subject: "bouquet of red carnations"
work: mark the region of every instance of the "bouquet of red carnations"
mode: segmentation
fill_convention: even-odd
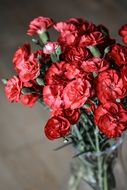
[[[110,36],[108,29],[102,25],[97,25],[79,18],[72,18],[63,22],[54,22],[51,18],[45,17],[39,17],[31,21],[27,33],[30,36],[34,36],[38,37],[31,40],[40,48],[35,52],[31,54],[30,44],[25,44],[15,52],[13,59],[13,63],[17,74],[8,80],[4,79],[6,95],[10,102],[22,103],[27,106],[32,107],[37,101],[49,107],[51,111],[51,117],[44,128],[45,135],[51,140],[57,139],[62,137],[65,143],[62,147],[72,143],[75,148],[75,156],[79,161],[75,170],[76,163],[73,167],[73,176],[70,181],[70,189],[76,189],[79,185],[79,178],[82,178],[90,184],[93,189],[100,190],[108,190],[115,187],[115,182],[110,166],[116,155],[116,151],[120,143],[122,142],[120,137],[127,128],[127,47],[117,43]],[[123,37],[123,41],[127,44],[127,25],[125,25],[119,30],[119,34]],[[58,38],[52,42],[50,36],[52,30],[56,31],[55,38],[58,32]],[[111,184],[111,177],[113,182]]]

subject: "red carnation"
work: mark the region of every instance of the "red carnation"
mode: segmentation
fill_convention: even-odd
[[[90,22],[86,22],[88,21],[81,19],[83,18],[69,18],[71,19],[67,20],[67,23],[71,23],[71,24],[75,25],[81,35],[82,34],[87,33],[87,34],[96,30],[96,28],[95,24],[94,24]]]
[[[116,45],[113,45],[110,52],[109,53],[109,57],[114,60],[116,64],[120,66],[123,65],[127,64],[127,47],[123,46],[119,44],[114,44]]]
[[[20,69],[21,65],[23,65],[25,61],[27,61],[30,55],[30,45],[28,44],[24,44],[23,47],[19,48],[15,53],[13,58],[13,62],[15,66],[16,71],[18,72]]]
[[[77,78],[79,79],[73,80],[73,81],[68,83],[64,89],[63,92],[63,98],[65,106],[65,109],[69,109],[67,108],[73,109],[80,108],[86,101],[90,95],[90,87],[91,87],[89,82],[86,80],[82,80],[81,78]]]
[[[57,62],[51,65],[51,66],[46,73],[45,78],[47,86],[48,85],[49,85],[56,84],[54,85],[58,84],[62,85],[66,83],[66,81],[62,79],[63,71],[62,67],[66,64],[63,60],[62,62]]]
[[[67,31],[70,32],[76,31],[76,26],[73,24],[65,22],[59,22],[55,24],[54,27],[58,32],[63,33]]]
[[[121,73],[124,84],[127,90],[127,66],[126,65],[122,68]]]
[[[92,73],[95,72],[96,73],[101,72],[108,69],[109,67],[109,63],[104,59],[99,58],[95,57],[92,58],[85,61],[83,61],[81,66],[84,71],[88,73]]]
[[[45,130],[45,135],[46,135],[48,139],[52,140],[57,139],[61,137],[64,137],[69,134],[71,125],[70,124],[68,120],[61,116],[55,116],[50,119],[48,121],[45,127],[44,132]]]
[[[34,94],[24,95],[22,94],[20,98],[21,103],[25,105],[26,106],[31,107],[36,103],[38,99],[38,95]]]
[[[65,45],[65,47],[68,46],[69,46],[77,44],[78,40],[78,31],[77,30],[73,31],[72,32],[67,30],[67,31],[64,32],[60,34],[60,36],[58,40],[58,41],[61,45],[62,47],[63,45],[63,49]]]
[[[77,123],[80,117],[80,109],[73,109],[75,110],[68,109],[64,109],[60,108],[60,109],[53,110],[52,113],[53,116],[61,116],[67,119],[70,123],[71,125],[72,123],[72,125]]]
[[[61,97],[61,95],[63,91],[63,86],[57,85],[51,85],[53,86],[46,85],[48,86],[44,86],[43,91],[43,99],[46,104],[52,109],[55,110],[60,109],[61,105],[62,105],[63,101]]]
[[[32,93],[26,94],[28,93],[24,94],[23,91],[20,96],[20,102],[26,106],[30,107],[34,106],[34,105],[37,101],[39,97],[38,91],[39,92],[43,90],[39,87],[37,85],[35,81],[29,81],[31,82],[27,82],[23,83],[23,88],[29,88],[33,91],[37,93]]]
[[[90,57],[90,53],[88,49],[79,47],[74,47],[76,46],[69,48],[66,49],[63,55],[63,56],[67,62],[81,62],[89,58]]]
[[[109,102],[107,104],[101,105],[96,109],[95,114],[95,122],[96,124],[103,133],[109,138],[113,138],[121,136],[124,130],[125,131],[127,128],[127,110],[126,110],[119,104],[117,104]]]
[[[122,26],[119,31],[119,35],[121,36],[124,43],[127,44],[127,24],[126,24]]]
[[[40,74],[40,64],[38,62],[37,58],[35,58],[34,54],[31,54],[31,55],[28,60],[24,62],[20,65],[18,69],[19,69],[19,76],[22,81],[25,82],[36,79]]]
[[[75,65],[67,63],[63,61],[59,62],[57,62],[51,65],[51,66],[48,70],[45,77],[46,81],[46,84],[50,85],[55,84],[55,85],[57,84],[65,86],[69,81],[70,80],[74,79],[80,76],[80,71]]]
[[[115,70],[109,70],[105,71],[99,74],[97,81],[97,85],[96,90],[97,88],[97,94],[99,99],[102,103],[106,103],[108,101],[114,101],[112,100],[116,101],[116,99],[120,99],[125,97],[126,95],[126,91],[122,78],[121,78],[119,73]]]
[[[89,33],[91,34],[86,34],[81,37],[80,42],[80,46],[84,47],[85,46],[93,46],[104,43],[105,39],[103,34],[102,33],[98,31],[94,31],[94,32]]]
[[[55,29],[59,32],[60,32],[60,36],[58,40],[59,42],[63,47],[69,45],[74,45],[77,41],[78,35],[78,31],[75,25],[71,23],[63,22],[58,22],[60,23],[56,23],[54,26]]]
[[[69,109],[65,109],[64,111],[63,109],[64,115],[64,116],[67,120],[68,118],[68,120],[72,125],[77,123],[80,117],[80,110],[78,109],[71,110]]]
[[[10,79],[9,79],[5,87],[5,93],[10,102],[19,102],[20,100],[21,91],[23,84],[18,77],[14,76]]]
[[[52,19],[48,17],[44,17],[40,16],[41,17],[36,18],[30,22],[29,28],[27,32],[28,35],[32,36],[36,34],[39,34],[45,32],[48,28],[52,27],[54,23]]]

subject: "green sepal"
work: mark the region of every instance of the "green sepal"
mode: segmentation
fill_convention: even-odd
[[[21,93],[24,95],[28,95],[36,92],[35,91],[35,90],[31,88],[27,87],[23,87],[25,88],[22,88]]]
[[[8,80],[6,79],[1,79],[1,80],[4,85],[6,85]]]
[[[49,38],[49,36],[47,32],[41,32],[43,33],[39,33],[39,36],[40,40],[44,43],[42,44],[46,44],[48,42]]]
[[[33,38],[32,41],[33,43],[38,44],[38,40]]]
[[[105,56],[108,52],[109,54],[110,48],[109,46],[105,48],[104,52]]]
[[[42,78],[38,77],[37,79],[36,77],[36,81],[38,85],[43,86],[45,85],[44,80]]]
[[[59,61],[60,56],[62,52],[61,49],[60,45],[56,50],[57,60]]]
[[[101,54],[99,50],[96,46],[89,46],[86,48],[88,48],[94,57],[101,57]]]
[[[93,76],[95,79],[98,75],[96,72],[93,72]]]
[[[53,63],[59,61],[57,57],[56,53],[53,53],[49,56],[51,56],[51,59]]]
[[[61,49],[60,45],[56,50],[54,54],[53,52],[51,55],[50,54],[52,62],[56,62],[60,61]]]

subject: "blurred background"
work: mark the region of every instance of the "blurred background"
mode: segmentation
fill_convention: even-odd
[[[72,151],[71,147],[66,148],[57,152],[52,150],[63,143],[60,141],[48,141],[43,134],[43,128],[49,116],[47,111],[45,110],[38,104],[32,109],[16,104],[10,104],[6,99],[3,86],[0,82],[0,190],[60,190],[64,189],[64,185],[69,175],[69,166],[72,155]],[[0,78],[10,78],[14,73],[12,62],[13,55],[16,49],[24,43],[32,41],[26,34],[29,22],[35,17],[42,16],[50,17],[57,21],[66,19],[70,17],[82,17],[88,20],[90,20],[98,24],[102,23],[110,29],[112,36],[120,40],[117,32],[121,25],[127,22],[127,0],[58,0],[20,0],[22,1],[14,0],[0,0]],[[124,150],[124,159],[127,160],[126,154]]]

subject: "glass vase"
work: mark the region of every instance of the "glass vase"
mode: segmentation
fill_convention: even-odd
[[[124,165],[122,153],[122,147],[125,137],[125,135],[117,140],[115,144],[114,144],[103,152],[88,152],[78,156],[74,158],[71,164],[71,174],[68,187],[68,190],[127,190],[126,175],[125,167]]]

